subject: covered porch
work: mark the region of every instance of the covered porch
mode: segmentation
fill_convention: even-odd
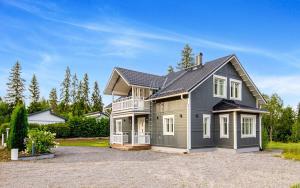
[[[148,121],[149,123],[149,115],[141,115],[129,114],[131,115],[117,116],[111,118],[110,129],[111,130],[110,139],[111,146],[113,146],[116,148],[123,147],[142,146],[150,146],[150,131]]]

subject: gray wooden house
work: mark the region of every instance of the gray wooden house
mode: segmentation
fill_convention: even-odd
[[[122,68],[114,68],[106,87],[104,93],[108,95],[112,95],[112,107],[110,131],[110,142],[113,147],[122,149],[151,148],[161,150],[177,150],[189,152],[195,150],[200,150],[210,148],[228,148],[243,151],[257,151],[261,146],[261,114],[267,112],[260,109],[260,105],[265,103],[265,100],[235,55],[231,55],[222,57],[202,64],[202,53],[196,57],[196,63],[193,67],[166,75],[162,76],[130,70]]]

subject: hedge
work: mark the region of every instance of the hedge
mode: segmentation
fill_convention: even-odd
[[[90,118],[72,117],[74,118],[70,118],[68,122],[64,123],[53,124],[45,125],[31,124],[29,125],[29,129],[35,129],[47,131],[51,132],[56,134],[56,138],[63,138],[84,137],[105,137],[109,136],[109,120],[105,118],[100,119],[102,120],[97,120],[94,118]]]
[[[6,128],[9,128],[10,127],[10,123],[2,123],[4,124],[0,125],[0,134],[6,134]]]

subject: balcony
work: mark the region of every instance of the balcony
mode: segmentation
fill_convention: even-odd
[[[112,112],[116,113],[123,112],[150,112],[150,106],[148,101],[145,101],[143,97],[135,97],[129,96],[131,97],[122,98],[117,100],[112,103]]]
[[[114,144],[119,144],[123,145],[125,144],[129,144],[129,137],[129,133],[127,132],[120,132],[116,133],[113,133],[111,139],[111,143]],[[149,145],[150,143],[150,133],[148,132],[143,133],[143,134],[135,132],[134,133],[134,140],[133,144],[132,141],[130,144],[135,145]]]

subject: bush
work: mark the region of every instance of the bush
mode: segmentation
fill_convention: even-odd
[[[3,123],[0,127],[0,134],[6,134],[6,128],[10,128],[10,123]]]
[[[269,142],[269,137],[267,131],[267,129],[265,128],[263,128],[262,133],[262,149],[264,150]]]
[[[8,142],[8,146],[10,149],[17,148],[21,151],[25,149],[24,139],[26,138],[27,134],[28,123],[27,118],[27,113],[26,109],[24,105],[17,105],[13,111],[11,118],[10,126],[10,130]]]
[[[300,122],[295,122],[292,127],[292,134],[290,138],[290,141],[293,142],[299,142],[300,140]]]
[[[40,129],[41,125],[33,123],[30,123],[28,126],[28,128],[29,130],[34,129]]]
[[[70,128],[68,124],[64,123],[57,123],[57,124],[41,125],[41,130],[43,130],[51,132],[51,133],[55,133],[57,139],[58,138],[65,138],[70,137]]]
[[[55,140],[55,134],[52,133],[47,131],[38,130],[34,129],[35,130],[30,130],[28,134],[28,138],[26,142],[26,152],[28,153],[32,153],[32,145],[34,141],[34,143],[35,153],[39,154],[46,153],[50,153],[51,149],[52,148],[56,145]]]

